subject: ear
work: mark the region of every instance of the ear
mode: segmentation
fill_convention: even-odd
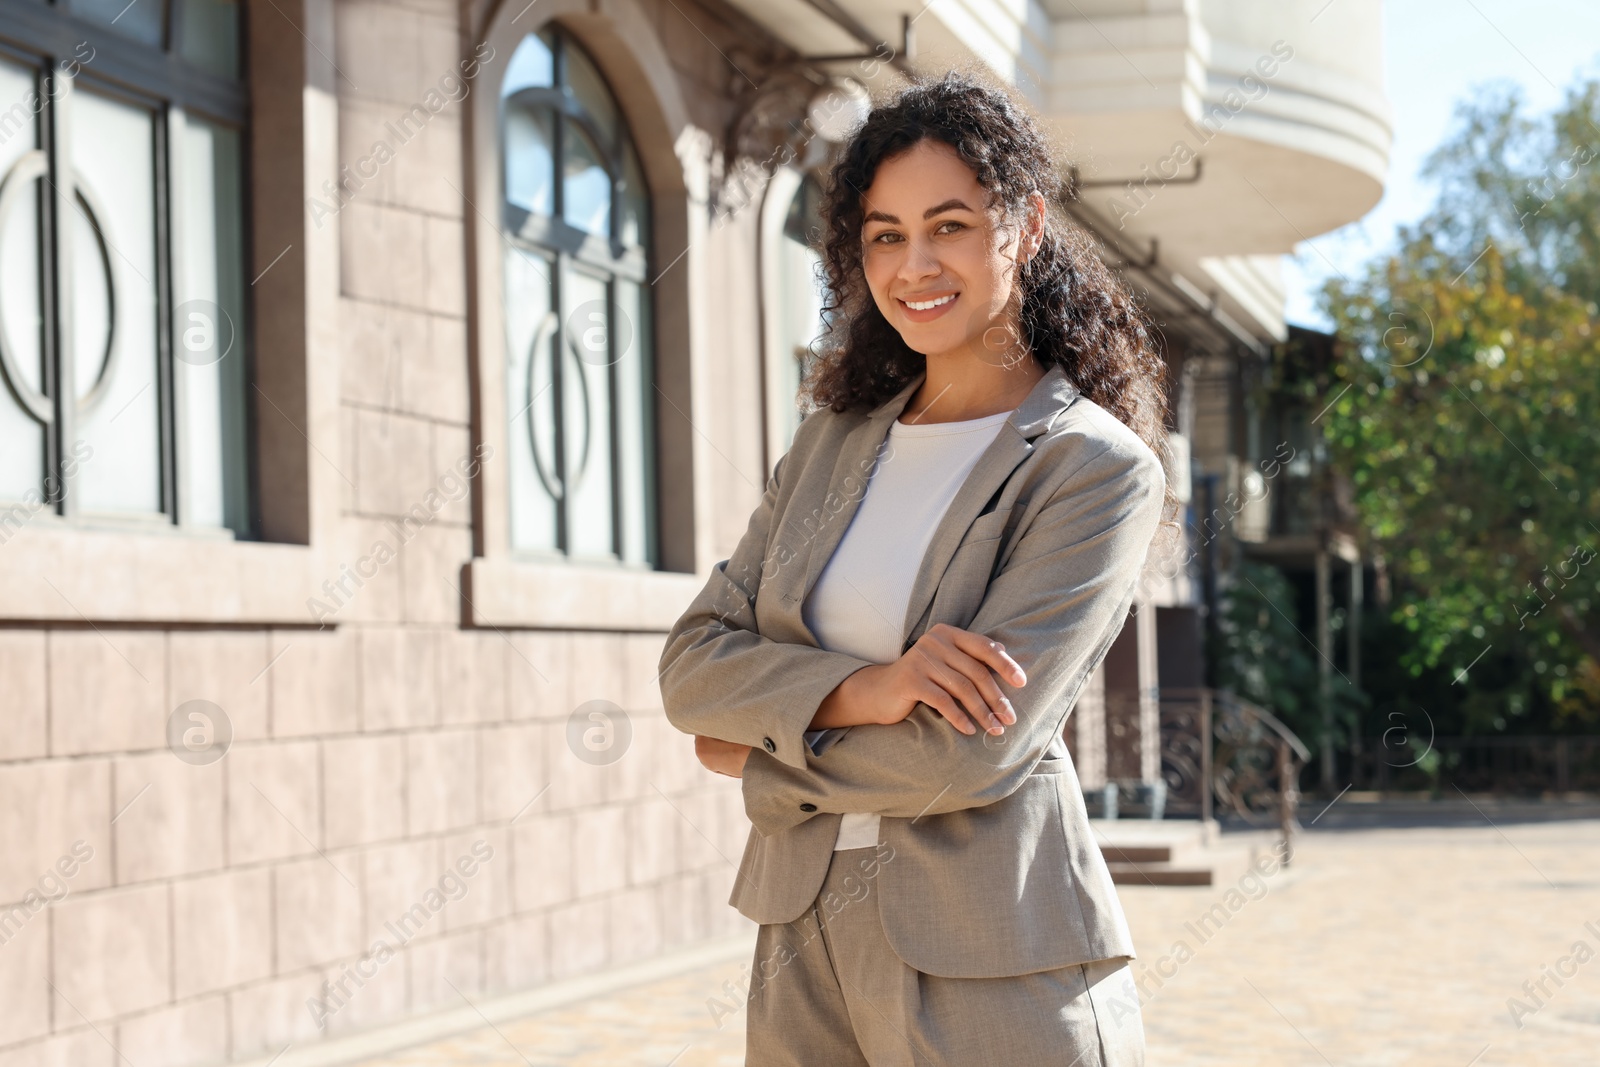
[[[1031,194],[1030,201],[1031,208],[1028,223],[1025,232],[1023,248],[1026,259],[1030,259],[1038,252],[1043,240],[1046,215],[1046,203],[1042,194],[1036,190]]]

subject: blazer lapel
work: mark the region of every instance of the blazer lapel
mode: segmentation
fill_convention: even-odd
[[[1058,365],[1051,367],[1013,413],[980,458],[956,494],[938,526],[920,564],[909,598],[903,629],[903,647],[908,644],[936,592],[954,554],[983,507],[1002,489],[1014,471],[1035,450],[1031,440],[1045,431],[1078,394]]]
[[[979,459],[942,518],[921,561],[907,607],[902,635],[908,637],[931,601],[943,575],[964,536],[984,505],[1002,488],[1014,470],[1034,449],[1032,439],[1043,433],[1078,394],[1059,366],[1052,366],[1035,385]],[[798,612],[841,540],[867,491],[876,456],[892,424],[925,377],[924,371],[847,433],[827,483],[812,490],[822,496],[807,513],[817,517],[818,528],[805,542],[804,579],[797,596],[788,596]],[[837,513],[828,513],[830,495],[842,503]],[[801,627],[817,643],[802,619]]]
[[[812,487],[813,493],[821,495],[806,512],[819,525],[805,540],[802,584],[797,594],[784,596],[793,602],[797,617],[806,597],[818,579],[825,563],[832,556],[865,495],[871,474],[875,469],[874,458],[886,437],[889,426],[921,383],[926,374],[919,374],[894,396],[871,411],[866,418],[846,435],[827,483]],[[840,511],[829,515],[830,497],[841,501]],[[813,644],[820,644],[801,617],[800,626],[812,639]]]

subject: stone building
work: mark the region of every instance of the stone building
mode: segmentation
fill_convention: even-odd
[[[1079,147],[1077,213],[1152,303],[1181,383],[1218,375],[1284,333],[1277,255],[1364,212],[1380,194],[1388,126],[1378,73],[1377,1],[1156,0],[943,4],[903,12],[872,0],[265,0],[0,0],[0,824],[0,1064],[163,1065],[291,1061],[322,1043],[708,945],[749,925],[725,905],[746,827],[736,784],[707,775],[662,716],[654,672],[664,633],[735,542],[795,424],[795,362],[818,323],[806,226],[839,116],[907,71],[978,61],[1011,80]],[[1152,776],[1158,630],[1180,643],[1197,600],[1193,562],[1156,575],[1073,730],[1085,776]],[[1206,435],[1188,383],[1173,427],[1202,470],[1236,482],[1257,456]]]

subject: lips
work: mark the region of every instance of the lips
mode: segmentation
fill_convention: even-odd
[[[900,315],[903,321],[912,324],[924,324],[931,323],[949,313],[959,297],[959,292],[947,292],[943,293],[930,293],[926,296],[914,297],[910,300],[903,298],[896,298],[900,306]]]

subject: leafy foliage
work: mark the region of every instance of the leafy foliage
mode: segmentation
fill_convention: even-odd
[[[1244,557],[1222,595],[1219,615],[1209,650],[1211,675],[1217,685],[1273,712],[1312,749],[1320,748],[1323,727],[1319,697],[1319,666],[1315,649],[1293,620],[1298,616],[1295,591],[1282,570]],[[1365,699],[1336,674],[1331,690],[1335,717],[1334,748],[1344,747],[1346,733],[1352,726]]]
[[[1564,105],[1544,120],[1527,118],[1516,93],[1484,97],[1460,110],[1456,134],[1430,158],[1426,173],[1441,183],[1439,204],[1420,225],[1401,229],[1397,250],[1353,281],[1332,281],[1323,302],[1347,344],[1336,372],[1349,386],[1323,419],[1332,454],[1354,483],[1357,507],[1373,545],[1385,553],[1397,576],[1393,620],[1405,642],[1398,661],[1407,675],[1435,691],[1442,670],[1463,732],[1580,730],[1600,725],[1600,424],[1600,126],[1600,83],[1588,82],[1569,92]]]

